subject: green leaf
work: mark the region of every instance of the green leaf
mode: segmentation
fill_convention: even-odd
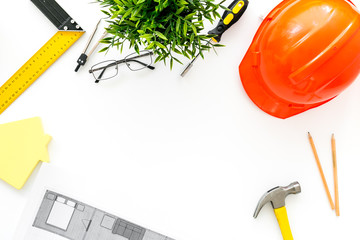
[[[101,10],[105,15],[110,16],[112,15],[108,12],[104,10]]]
[[[99,51],[99,53],[107,51],[109,48],[110,47],[106,47],[102,49]]]
[[[110,41],[114,38],[110,37],[105,37],[107,38],[104,38],[101,40]]]
[[[180,0],[179,3],[182,5],[188,5],[189,3],[188,2],[184,0]]]
[[[191,59],[191,58],[186,51],[184,52],[183,53],[183,54],[186,58]]]
[[[140,6],[140,7],[133,10],[131,14],[131,18],[135,18],[139,13],[142,9],[142,6]]]
[[[153,35],[151,34],[145,34],[138,36],[141,38],[149,39],[153,37]]]
[[[119,10],[119,11],[114,12],[111,18],[112,19],[113,19],[117,18],[122,11],[123,10]]]
[[[177,16],[178,15],[186,8],[184,7],[182,7],[180,8],[176,11]]]
[[[135,52],[139,54],[139,49],[138,44],[135,43],[134,46]]]
[[[218,12],[214,11],[213,14],[214,18],[221,18],[221,16]]]
[[[202,58],[203,59],[204,59],[204,55],[203,55],[202,51],[199,51],[199,53]]]
[[[154,45],[155,47],[155,42],[153,42],[145,48],[148,50],[153,49]]]
[[[195,26],[193,25],[191,25],[191,27],[196,37],[197,34],[197,31]]]
[[[164,49],[166,49],[166,47],[162,44],[156,41],[154,42],[155,44],[156,45],[161,48]]]
[[[232,12],[230,11],[232,10],[227,7],[222,5],[221,5],[219,5],[220,7],[226,11]]]
[[[180,26],[181,22],[181,20],[182,19],[178,18],[176,24],[176,31],[178,34]]]
[[[109,44],[113,41],[111,40],[107,40],[103,39],[99,42],[105,44]]]
[[[211,46],[216,47],[225,47],[225,45],[219,44],[214,44]]]
[[[132,12],[133,8],[129,8],[122,17],[121,20],[125,20]]]
[[[185,17],[185,21],[186,20],[193,18],[193,17],[196,13],[197,12],[189,14]]]
[[[182,54],[181,51],[180,51],[176,48],[175,48],[172,50],[176,53],[181,55]]]
[[[159,37],[164,40],[168,40],[166,36],[164,36],[161,32],[155,31],[155,34]]]
[[[183,64],[181,61],[174,57],[173,58],[174,60],[181,64]]]
[[[187,23],[185,22],[183,26],[183,34],[186,38],[187,32]]]
[[[170,61],[170,70],[172,70],[173,66],[173,58],[171,58]]]
[[[160,60],[161,62],[162,57],[163,56],[158,54],[159,56],[155,59],[155,63],[159,62]]]
[[[194,40],[195,35],[193,34],[191,34],[190,38],[190,42],[191,44]]]

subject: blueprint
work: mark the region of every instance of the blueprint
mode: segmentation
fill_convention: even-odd
[[[40,207],[34,221],[33,226],[72,240],[158,240],[175,240],[150,230],[127,221],[116,216],[95,208],[79,201],[52,191],[47,190],[44,196]]]

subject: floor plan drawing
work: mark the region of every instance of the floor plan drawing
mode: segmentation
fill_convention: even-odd
[[[81,202],[52,191],[47,190],[45,194],[33,224],[33,227],[39,228],[72,240],[157,240],[175,240],[173,239],[152,231],[100,210]]]

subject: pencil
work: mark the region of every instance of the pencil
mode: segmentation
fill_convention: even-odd
[[[321,178],[326,192],[330,205],[332,210],[335,208],[334,205],[326,180],[323,172],[319,158],[315,147],[314,142],[310,133],[308,131],[308,136],[311,147],[317,164],[318,169],[320,173]]]
[[[331,143],[332,149],[333,167],[334,182],[335,196],[335,208],[336,216],[340,216],[339,207],[339,200],[338,185],[338,181],[337,166],[336,149],[335,139],[334,134],[332,134]]]

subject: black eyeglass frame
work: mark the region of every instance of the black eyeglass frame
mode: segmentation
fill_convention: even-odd
[[[133,53],[120,60],[109,60],[101,62],[93,66],[89,71],[89,73],[92,73],[94,78],[95,78],[95,83],[97,83],[103,80],[107,80],[117,76],[118,72],[118,65],[124,63],[126,63],[127,67],[132,71],[136,71],[141,70],[145,68],[149,68],[149,69],[153,70],[156,68],[150,65],[153,63],[152,57],[151,57],[154,53],[150,51],[144,50],[139,52],[142,54],[133,56],[135,57],[128,57],[135,54]],[[115,75],[111,77],[103,79],[101,79],[102,76],[109,67],[112,67],[115,66],[117,71]],[[128,62],[135,62],[145,67],[138,69],[134,69],[130,68]],[[150,56],[150,58],[151,62],[149,64],[142,62],[136,59],[140,58],[145,56]],[[93,68],[96,66],[106,62],[113,62],[105,66],[97,68]],[[95,76],[94,72],[96,71],[100,71],[101,69],[102,71],[98,77]],[[141,52],[146,52],[144,53]]]

